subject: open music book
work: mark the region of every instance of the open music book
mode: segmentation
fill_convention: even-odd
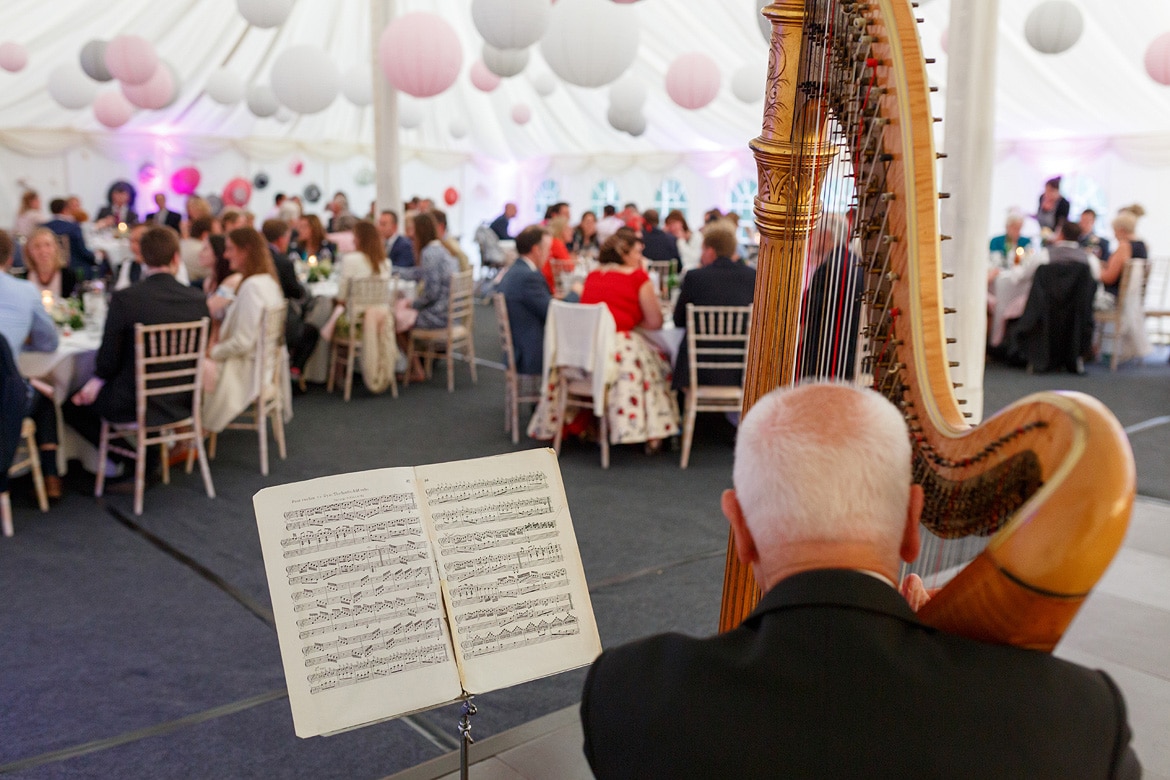
[[[472,460],[344,474],[264,489],[253,498],[296,734],[301,737],[326,735],[456,701],[465,694],[480,694],[588,664],[602,651],[556,457],[551,449],[537,449]]]

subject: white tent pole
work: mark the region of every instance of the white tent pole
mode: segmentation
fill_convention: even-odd
[[[374,123],[374,148],[376,179],[376,196],[377,210],[393,210],[401,219],[402,201],[400,190],[400,161],[397,92],[382,75],[378,60],[378,48],[382,32],[396,13],[396,0],[370,0],[371,68],[372,72]]]
[[[952,195],[941,202],[940,216],[942,233],[954,237],[942,245],[943,269],[955,275],[943,284],[944,302],[959,313],[947,317],[947,335],[958,342],[949,347],[950,360],[960,362],[952,371],[952,380],[962,385],[955,394],[968,402],[962,409],[972,414],[971,422],[982,420],[988,254],[986,228],[989,223],[994,157],[996,34],[999,0],[951,0],[945,136],[941,191]]]

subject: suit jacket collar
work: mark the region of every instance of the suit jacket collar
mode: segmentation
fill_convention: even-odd
[[[730,258],[719,256],[707,267],[736,268],[743,267],[742,264]]]
[[[767,613],[795,607],[812,606],[834,606],[854,608],[885,614],[915,624],[920,623],[902,596],[894,589],[867,573],[845,569],[822,569],[803,572],[784,579],[769,591],[744,622],[757,622]]]

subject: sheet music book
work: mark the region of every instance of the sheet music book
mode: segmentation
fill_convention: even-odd
[[[472,460],[344,474],[267,488],[254,495],[254,504],[296,734],[300,737],[326,735],[457,701],[465,694],[481,694],[589,664],[602,650],[556,457],[551,449],[537,449]]]

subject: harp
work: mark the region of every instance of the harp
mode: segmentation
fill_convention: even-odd
[[[975,552],[961,554],[963,566],[918,615],[940,629],[983,640],[1051,651],[1122,542],[1134,499],[1135,471],[1128,441],[1112,414],[1094,398],[1073,392],[1030,395],[973,428],[965,420],[949,376],[942,299],[934,149],[928,84],[911,3],[906,0],[777,0],[762,10],[773,26],[762,134],[751,144],[760,172],[755,214],[761,240],[748,367],[745,376],[745,409],[769,390],[794,381],[797,360],[808,360],[809,323],[801,323],[802,282],[810,237],[822,212],[823,191],[834,178],[852,183],[847,222],[861,305],[853,333],[859,376],[903,409],[914,445],[914,476],[927,495],[922,523],[934,539],[933,550],[919,555],[941,563],[966,542]],[[729,541],[719,630],[737,627],[760,597],[749,568],[741,566]],[[848,306],[836,305],[836,321],[848,320]]]

